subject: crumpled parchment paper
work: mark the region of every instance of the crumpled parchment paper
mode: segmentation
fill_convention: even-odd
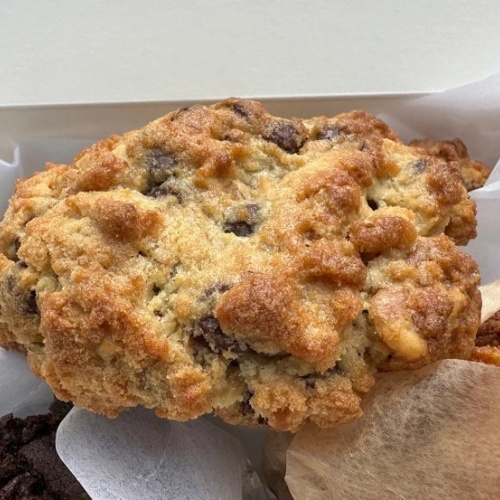
[[[80,409],[74,408],[59,426],[56,443],[58,454],[93,499],[120,500],[161,500],[167,499],[212,500],[227,499],[266,500],[266,496],[262,485],[254,470],[249,464],[244,449],[238,440],[204,419],[183,423],[157,418],[153,412],[140,408],[128,410],[113,420]]]
[[[287,452],[286,481],[295,500],[394,500],[405,499],[476,500],[500,498],[500,433],[498,429],[500,410],[500,368],[466,361],[445,360],[413,372],[379,374],[376,386],[364,402],[364,415],[354,422],[326,430],[309,427],[297,433]]]

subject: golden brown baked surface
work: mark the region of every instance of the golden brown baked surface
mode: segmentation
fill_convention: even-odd
[[[374,117],[358,110],[329,119],[291,120],[271,117],[258,102],[231,99],[209,107],[194,106],[174,112],[122,137],[111,137],[82,152],[71,165],[48,165],[45,171],[18,182],[0,231],[0,345],[26,352],[33,371],[49,383],[59,398],[113,417],[127,407],[142,405],[155,409],[160,416],[183,420],[213,411],[229,422],[293,430],[310,421],[325,427],[360,416],[360,397],[374,384],[374,371],[415,368],[440,358],[470,358],[479,321],[478,266],[455,246],[475,237],[475,205],[468,197],[457,162],[443,160],[401,143],[394,132]]]
[[[491,171],[490,168],[476,160],[469,157],[465,144],[460,139],[456,138],[451,141],[421,140],[414,140],[410,142],[411,146],[422,148],[426,154],[441,158],[447,161],[458,162],[467,190],[470,191],[482,187],[485,183]]]

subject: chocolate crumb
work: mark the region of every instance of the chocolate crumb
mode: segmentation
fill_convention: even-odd
[[[253,392],[249,391],[245,394],[245,396],[241,404],[240,411],[243,416],[246,416],[255,414],[255,411],[251,405],[250,402],[251,397],[253,396]]]
[[[411,167],[412,171],[419,174],[424,172],[427,166],[427,160],[423,158],[420,159],[412,163]]]
[[[55,400],[50,407],[49,414],[29,416],[25,418],[18,418],[10,414],[3,416],[0,420],[0,500],[91,500],[88,495],[80,484],[59,458],[55,449],[55,438],[57,427],[71,408],[71,404]]]
[[[172,185],[172,183],[168,180],[157,186],[152,188],[146,192],[146,196],[154,198],[161,198],[169,196],[174,196],[180,203],[182,200],[182,196],[180,191],[178,187]]]
[[[249,115],[243,104],[244,103],[236,102],[231,104],[231,108],[235,114],[242,118],[247,119],[248,119]]]
[[[227,223],[224,226],[224,233],[232,233],[240,237],[246,237],[250,236],[253,232],[253,226],[245,221],[239,221],[235,222]]]

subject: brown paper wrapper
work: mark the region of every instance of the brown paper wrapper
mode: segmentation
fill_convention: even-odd
[[[287,452],[286,481],[295,500],[376,499],[452,499],[456,500],[500,498],[500,433],[497,428],[500,411],[500,368],[466,361],[446,360],[413,372],[381,374],[374,390],[365,401],[364,415],[355,422],[324,431],[312,426],[298,433]]]

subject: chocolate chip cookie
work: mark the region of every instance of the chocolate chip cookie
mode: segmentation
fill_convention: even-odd
[[[479,321],[480,301],[476,263],[455,245],[465,245],[476,233],[475,206],[468,195],[457,163],[426,154],[422,149],[404,145],[385,123],[361,111],[307,120],[274,118],[258,102],[230,99],[211,106],[196,105],[173,112],[136,131],[99,142],[76,157],[71,165],[48,164],[46,170],[18,182],[0,230],[0,344],[26,353],[32,370],[48,382],[58,397],[109,417],[137,404],[156,409],[157,415],[183,421],[213,411],[229,422],[295,431],[309,421],[325,427],[359,417],[361,397],[373,385],[375,371],[417,368],[440,358],[470,358]]]

